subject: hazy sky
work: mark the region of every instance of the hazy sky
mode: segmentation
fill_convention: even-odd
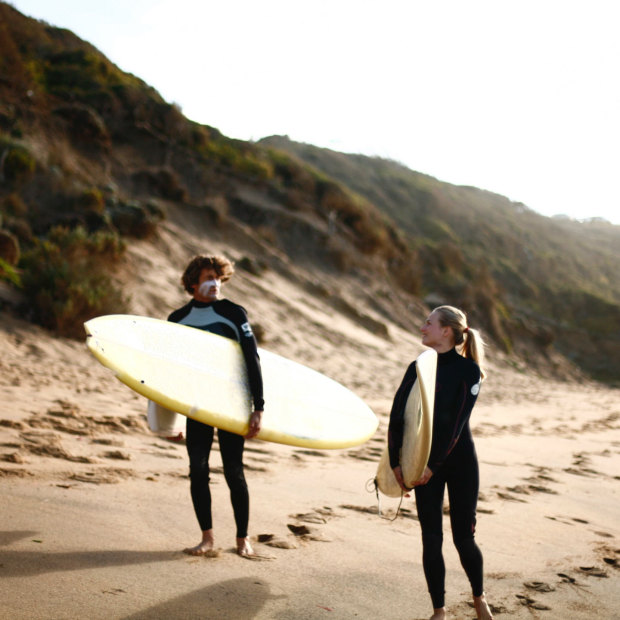
[[[285,133],[295,140],[342,151],[387,157],[447,182],[489,189],[547,215],[563,213],[577,219],[600,216],[620,225],[620,43],[615,0],[15,0],[11,4],[27,15],[70,30],[94,45],[122,69],[133,73],[158,90],[165,100],[179,104],[187,117],[219,129],[228,136],[247,140]]]

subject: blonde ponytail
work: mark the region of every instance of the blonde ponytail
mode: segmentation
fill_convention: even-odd
[[[444,305],[436,308],[433,312],[437,312],[439,318],[439,322],[442,326],[451,328],[454,336],[455,345],[460,348],[460,351],[464,357],[471,359],[479,365],[482,380],[487,376],[483,367],[485,355],[484,351],[485,343],[479,331],[468,326],[467,321],[467,317],[463,311],[453,306]]]

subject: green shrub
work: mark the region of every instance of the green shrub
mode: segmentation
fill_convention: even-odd
[[[91,211],[95,213],[102,214],[105,209],[105,202],[102,191],[96,187],[92,187],[83,191],[82,194],[77,197],[77,205],[80,210]]]
[[[3,228],[12,233],[18,240],[22,244],[31,242],[33,238],[32,228],[28,220],[22,217],[17,217],[7,216],[3,218]]]
[[[165,199],[180,202],[184,202],[187,198],[187,192],[182,183],[177,173],[171,169],[163,167],[155,169],[143,169],[136,172],[131,176],[137,191],[151,195],[155,195]]]
[[[58,227],[51,230],[47,239],[37,240],[33,248],[24,253],[20,264],[23,272],[23,290],[34,312],[34,320],[45,327],[67,337],[83,338],[83,322],[98,315],[126,311],[127,301],[111,279],[110,270],[123,254],[125,245],[116,235],[101,232],[90,235],[82,228],[68,229]]]
[[[28,212],[28,208],[19,193],[13,192],[4,198],[0,206],[0,213],[4,213],[13,216],[18,217],[26,215]]]
[[[14,266],[18,263],[20,255],[20,248],[18,240],[15,235],[8,231],[0,228],[0,259],[12,266]]]
[[[3,280],[8,281],[18,287],[21,287],[21,279],[18,271],[11,265],[1,258],[0,259],[0,281]]]
[[[0,149],[8,148],[7,154],[2,154],[2,168],[1,172],[6,180],[13,185],[18,185],[27,182],[32,176],[36,169],[36,162],[28,150],[21,146],[17,145],[0,145]]]
[[[117,205],[110,210],[110,216],[112,223],[118,232],[124,236],[129,236],[140,239],[145,239],[151,237],[156,231],[158,222],[161,218],[149,208],[139,203],[122,203]]]
[[[205,157],[240,174],[264,181],[273,178],[274,170],[271,161],[256,150],[249,148],[240,141],[223,138],[213,139],[209,141],[200,149]]]
[[[111,145],[111,138],[107,127],[102,117],[90,106],[79,103],[72,103],[55,108],[53,112],[66,121],[70,134],[76,142],[106,149]]]

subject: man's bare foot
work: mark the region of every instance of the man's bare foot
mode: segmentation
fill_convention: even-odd
[[[250,543],[249,537],[245,537],[243,538],[237,538],[236,541],[237,554],[243,557],[251,557],[256,555]]]
[[[429,620],[445,620],[447,617],[445,607],[441,607],[443,608],[438,608],[434,609],[434,613],[433,614]]]
[[[485,597],[484,593],[478,597],[474,596],[474,607],[477,614],[478,620],[492,620],[493,616],[490,609]]]
[[[182,551],[189,555],[214,557],[220,554],[214,550],[214,538],[212,529],[211,530],[203,531],[202,542],[193,547],[186,548]]]

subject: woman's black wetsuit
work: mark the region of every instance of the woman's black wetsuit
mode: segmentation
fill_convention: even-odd
[[[242,349],[248,372],[248,377],[255,410],[262,410],[264,405],[262,377],[256,343],[244,308],[226,299],[210,302],[200,302],[193,300],[170,315],[168,320],[208,331],[238,341]],[[196,515],[202,531],[212,529],[211,497],[209,483],[209,457],[214,435],[214,427],[187,418],[186,442],[190,463],[190,483],[191,495]],[[246,538],[249,519],[249,495],[243,467],[244,437],[218,428],[218,437],[225,478],[230,491],[238,538]]]
[[[469,418],[480,388],[480,369],[476,363],[463,357],[453,349],[438,355],[432,445],[428,465],[433,474],[428,483],[415,487],[416,504],[422,533],[423,549],[423,567],[434,608],[443,608],[445,593],[445,566],[441,549],[443,540],[442,523],[444,489],[448,488],[452,534],[461,562],[470,582],[474,596],[481,596],[483,592],[483,558],[474,538],[479,480],[478,462],[469,424]],[[400,451],[403,439],[404,410],[408,395],[416,379],[416,362],[410,365],[394,398],[388,432],[390,463],[393,468],[400,464]]]

